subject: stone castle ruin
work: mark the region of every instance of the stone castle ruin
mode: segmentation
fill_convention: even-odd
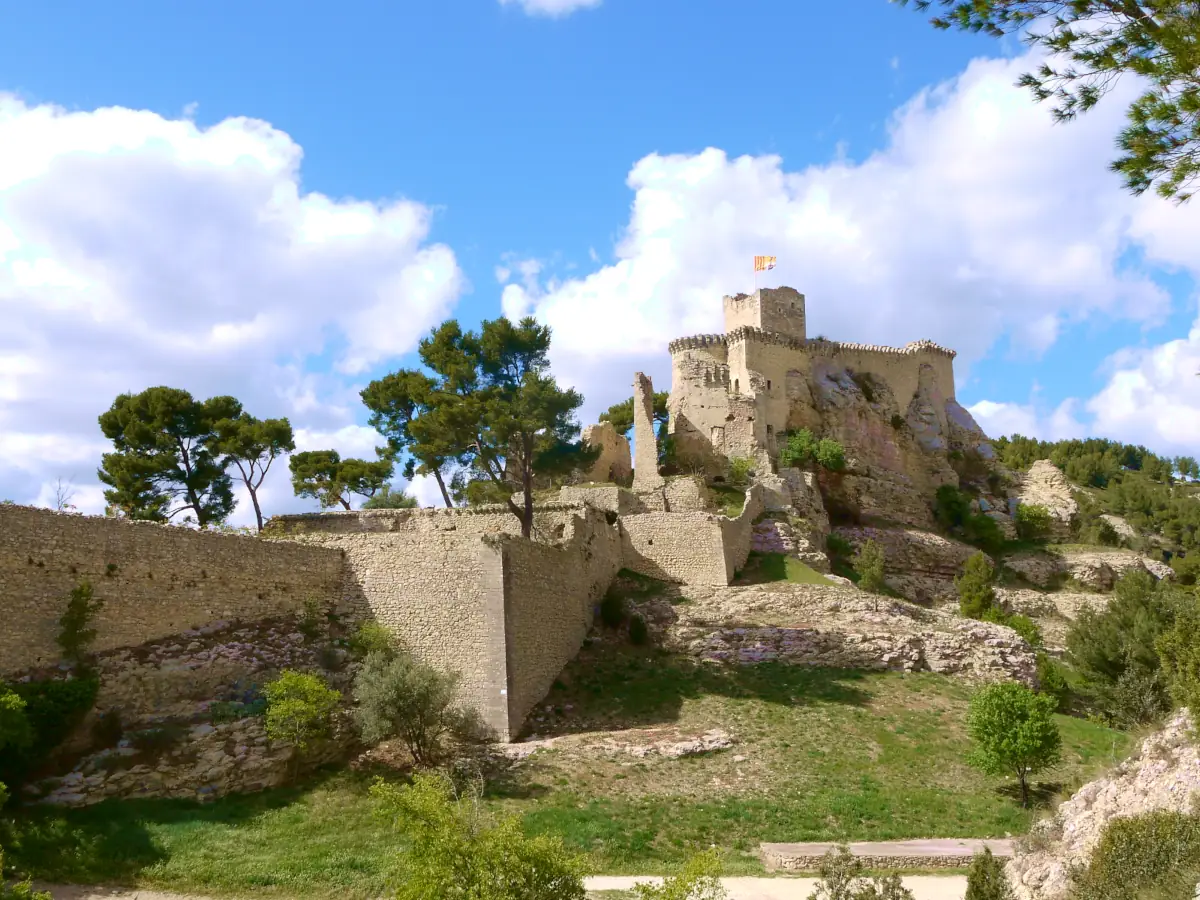
[[[824,537],[839,519],[870,519],[916,528],[932,526],[930,499],[940,484],[957,484],[993,456],[986,437],[954,397],[953,352],[926,341],[899,349],[807,339],[804,296],[789,287],[724,298],[726,333],[673,340],[669,430],[677,458],[677,475],[660,474],[650,378],[634,376],[635,460],[625,437],[605,422],[585,430],[585,438],[603,450],[593,469],[537,507],[533,540],[521,539],[518,520],[503,507],[337,512],[276,516],[261,538],[0,505],[0,677],[17,678],[58,665],[55,632],[67,592],[86,578],[105,602],[95,625],[105,679],[97,709],[117,709],[130,721],[148,720],[212,687],[197,672],[218,672],[225,681],[262,676],[242,637],[253,623],[299,616],[312,605],[347,624],[380,621],[423,660],[461,675],[461,694],[502,740],[512,739],[580,647],[592,625],[600,601],[622,568],[681,585],[727,586],[746,563],[765,513],[782,516],[795,527],[794,552],[825,573]],[[779,453],[789,431],[802,428],[843,443],[848,465],[840,473],[779,467]],[[715,487],[745,494],[738,514],[722,515],[712,496]],[[752,461],[751,483],[731,488],[729,462],[741,456]],[[979,506],[1007,519],[1000,500],[986,501]]]

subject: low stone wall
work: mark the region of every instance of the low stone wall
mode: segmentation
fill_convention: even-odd
[[[1013,852],[1011,839],[962,839],[945,841],[905,841],[850,844],[848,849],[867,871],[920,870],[947,868],[966,868],[970,866],[976,852],[981,852],[986,845],[998,859],[1009,859]],[[762,843],[758,854],[767,871],[814,872],[819,870],[831,845],[824,844]]]
[[[58,661],[57,622],[66,607],[67,593],[87,579],[104,604],[95,621],[97,651],[134,645],[220,620],[255,620],[298,611],[309,596],[325,601],[339,592],[344,565],[340,552],[326,548],[112,518],[83,516],[8,504],[0,506],[0,609],[0,676]]]
[[[576,507],[586,504],[602,510],[613,512],[622,515],[634,514],[645,511],[642,501],[632,490],[613,484],[599,484],[595,485],[565,486],[560,490],[561,501]]]
[[[748,491],[742,513],[736,519],[705,512],[652,512],[622,517],[620,521],[624,567],[656,579],[686,584],[726,585],[744,564],[750,550],[753,521],[763,510],[763,491],[756,486]]]

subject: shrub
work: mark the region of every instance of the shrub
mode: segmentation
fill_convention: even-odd
[[[1044,540],[1050,535],[1052,526],[1052,518],[1048,510],[1044,505],[1032,504],[1022,504],[1017,507],[1015,518],[1015,526],[1018,537],[1023,540],[1036,541]]]
[[[893,428],[897,430],[901,430],[905,426],[906,422],[905,418],[901,415],[897,413],[892,415],[890,421]]]
[[[1156,811],[1136,816],[1112,818],[1106,826],[1086,868],[1076,875],[1074,897],[1078,900],[1138,900],[1151,897],[1192,900],[1200,877],[1200,816],[1168,811]]]
[[[866,540],[855,554],[853,565],[859,576],[857,585],[860,589],[875,594],[886,592],[885,571],[885,555],[882,546],[873,540]]]
[[[385,626],[377,622],[364,622],[350,639],[350,648],[355,657],[361,659],[373,653],[392,654],[396,651],[396,639],[390,630]]]
[[[435,766],[446,758],[448,745],[453,740],[476,740],[482,735],[483,729],[476,713],[456,705],[458,676],[437,671],[406,652],[390,654],[370,654],[355,677],[353,695],[357,704],[354,713],[363,740],[370,745],[395,738],[402,742],[418,767]]]
[[[633,888],[635,900],[724,900],[728,896],[719,879],[721,871],[720,859],[715,849],[691,856],[678,875],[665,878],[663,883],[657,886],[645,883],[636,883]]]
[[[33,742],[33,732],[25,712],[26,704],[22,697],[2,683],[0,683],[0,753],[10,750],[23,750]]]
[[[1179,607],[1172,627],[1160,635],[1156,643],[1165,679],[1172,698],[1177,705],[1196,710],[1200,719],[1200,601],[1193,596]]]
[[[646,621],[642,615],[638,614],[634,614],[630,619],[629,626],[629,634],[631,643],[635,645],[640,646],[647,644],[649,639],[649,631]]]
[[[308,597],[303,602],[303,609],[297,625],[298,631],[309,639],[315,639],[321,635],[321,611],[319,601],[314,597]]]
[[[1176,575],[1176,579],[1180,584],[1188,586],[1195,585],[1200,578],[1200,552],[1194,551],[1185,556],[1177,555],[1172,557],[1170,564]]]
[[[24,703],[24,713],[31,730],[31,741],[20,749],[12,745],[0,754],[0,779],[13,787],[19,786],[32,768],[45,762],[66,738],[82,721],[94,703],[99,687],[99,679],[90,674],[84,677],[28,682],[11,685],[11,689]]]
[[[977,552],[967,559],[961,574],[954,579],[959,598],[960,613],[968,618],[981,619],[993,608],[995,600],[994,584],[995,576],[994,568],[989,558],[983,552]]]
[[[1004,872],[1004,863],[992,854],[990,848],[985,846],[983,851],[974,855],[967,876],[967,886],[964,900],[1016,900]]]
[[[999,616],[993,616],[991,620],[1013,629],[1035,650],[1041,648],[1043,639],[1040,627],[1029,617],[1021,614],[1006,614],[993,607],[993,613],[999,612]]]
[[[614,589],[610,589],[601,600],[599,613],[602,622],[607,628],[616,629],[624,622],[627,610],[625,598]]]
[[[985,686],[972,698],[967,718],[968,732],[975,746],[968,759],[970,764],[991,775],[1016,775],[1020,787],[1022,806],[1028,807],[1028,777],[1056,764],[1060,758],[1061,738],[1052,716],[1056,704],[1054,698],[1034,692],[1024,685],[1012,681]]]
[[[220,701],[212,703],[208,709],[210,722],[215,725],[240,720],[240,719],[265,715],[268,705],[265,698],[248,702],[234,701]]]
[[[390,485],[385,484],[377,493],[364,501],[361,509],[410,509],[418,507],[418,500],[402,490],[393,491]]]
[[[743,456],[736,456],[729,459],[729,479],[732,484],[738,486],[744,485],[748,482],[749,475],[754,465],[754,461],[752,458]]]
[[[1068,632],[1066,641],[1069,658],[1080,676],[1083,688],[1108,720],[1117,724],[1130,725],[1148,721],[1169,707],[1168,695],[1160,671],[1161,665],[1157,647],[1158,638],[1173,626],[1179,595],[1169,584],[1156,585],[1149,572],[1129,571],[1116,582],[1113,596],[1102,611],[1083,608]]]
[[[20,882],[8,884],[4,879],[4,852],[0,848],[0,900],[52,900],[52,896],[49,892],[33,890],[31,879]],[[3,806],[3,789],[0,785],[0,806]]]
[[[1004,543],[1003,534],[995,520],[985,514],[972,512],[970,499],[966,493],[952,485],[941,485],[936,492],[933,509],[936,520],[943,529],[983,549],[992,551],[1000,549]]]
[[[271,740],[292,744],[302,753],[312,744],[328,736],[331,727],[333,714],[342,696],[318,676],[288,669],[283,671],[276,680],[267,684],[264,689],[267,701],[265,724],[267,735]]]
[[[818,443],[809,429],[800,429],[795,431],[788,432],[785,446],[780,452],[780,467],[802,467],[813,461],[816,457]]]
[[[836,534],[830,533],[826,539],[826,547],[827,551],[831,556],[843,558],[850,557],[854,550],[853,545],[847,540]]]
[[[1063,666],[1043,651],[1038,651],[1036,658],[1036,673],[1039,686],[1039,692],[1055,699],[1055,710],[1060,713],[1066,710],[1070,701],[1070,686]]]
[[[815,458],[817,463],[825,469],[836,472],[845,469],[845,454],[843,445],[838,441],[828,438],[822,438],[817,445]]]
[[[474,898],[481,900],[585,900],[583,859],[567,850],[560,837],[546,835],[528,836],[515,817],[496,822],[487,819],[477,790],[464,797],[456,796],[452,782],[443,774],[418,773],[409,786],[375,782],[370,792],[404,837],[406,846],[397,854],[398,900],[438,900],[451,897]],[[411,852],[410,847],[419,847],[421,852]]]
[[[1109,521],[1100,519],[1094,527],[1094,538],[1096,542],[1102,545],[1113,547],[1119,546],[1121,542],[1120,535]]]
[[[1004,536],[998,523],[991,517],[983,513],[972,513],[967,518],[960,532],[965,541],[990,552],[1001,550],[1005,542]]]
[[[84,665],[87,660],[87,651],[96,636],[96,630],[90,626],[103,605],[103,600],[95,598],[91,582],[84,580],[68,594],[67,607],[59,621],[59,632],[56,639],[65,660],[76,665]]]
[[[913,894],[903,886],[900,876],[895,874],[868,880],[863,876],[863,863],[853,855],[845,845],[840,845],[834,850],[828,850],[818,868],[819,880],[808,900],[913,900]]]

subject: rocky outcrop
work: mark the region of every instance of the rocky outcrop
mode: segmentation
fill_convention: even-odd
[[[1140,569],[1148,572],[1156,579],[1172,578],[1174,573],[1170,566],[1127,550],[1089,550],[1050,550],[1019,554],[1006,558],[1005,565],[1032,585],[1045,588],[1057,587],[1067,578],[1073,578],[1079,585],[1100,591],[1110,591],[1117,579],[1127,572]]]
[[[1159,810],[1186,812],[1200,811],[1200,749],[1190,734],[1191,719],[1186,711],[1179,711],[1163,730],[1146,739],[1138,752],[1117,767],[1111,775],[1089,783],[1060,805],[1054,817],[1036,824],[1029,839],[1018,845],[1015,856],[1005,868],[1019,900],[1056,900],[1067,897],[1071,887],[1070,868],[1086,865],[1104,830],[1111,819]]]
[[[610,422],[601,422],[583,428],[582,441],[590,446],[600,448],[600,456],[585,475],[585,480],[593,482],[611,482],[621,484],[628,484],[632,477],[632,465],[629,441],[624,435],[618,433]]]
[[[1036,663],[1032,649],[1011,629],[913,605],[904,601],[867,594],[852,587],[771,583],[761,585],[687,588],[688,604],[671,605],[669,595],[643,602],[638,608],[666,647],[704,661],[743,664],[775,661],[798,665],[905,671],[927,671],[958,675],[975,682],[1014,679],[1033,684]]]
[[[1078,513],[1078,504],[1074,498],[1070,485],[1062,471],[1049,460],[1040,460],[1032,464],[1029,470],[1019,477],[1016,495],[1020,504],[1044,506],[1052,518],[1054,536],[1061,538],[1069,536]]]
[[[1025,589],[997,588],[996,594],[997,601],[1007,612],[1025,615],[1037,621],[1048,651],[1057,656],[1065,650],[1067,631],[1085,608],[1101,612],[1107,605],[1109,598],[1104,594],[1060,591],[1048,593]]]
[[[957,599],[954,579],[961,571],[968,558],[979,551],[972,546],[928,532],[915,529],[890,529],[863,527],[842,527],[834,530],[835,534],[851,543],[856,549],[868,540],[873,540],[884,549],[886,580],[891,587],[909,600],[926,605]]]

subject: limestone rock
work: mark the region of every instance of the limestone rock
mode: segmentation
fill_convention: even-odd
[[[619,434],[610,422],[601,422],[586,427],[582,433],[582,441],[593,447],[599,447],[601,451],[600,456],[586,475],[586,480],[594,482],[611,482],[621,484],[627,483],[632,476],[632,465],[629,441],[624,435]]]
[[[1074,498],[1070,485],[1062,471],[1049,460],[1038,460],[1020,478],[1017,493],[1019,503],[1027,505],[1040,505],[1045,507],[1051,516],[1054,532],[1057,536],[1064,537],[1070,533],[1074,519],[1078,514],[1078,504]]]
[[[1125,519],[1119,516],[1108,514],[1103,514],[1098,517],[1108,523],[1114,530],[1119,537],[1127,539],[1136,537],[1137,533],[1129,524]]]
[[[1116,549],[1097,550],[1061,550],[1039,551],[1014,555],[1005,560],[1006,565],[1030,583],[1040,587],[1054,587],[1065,577],[1071,577],[1084,586],[1101,591],[1111,590],[1116,580],[1128,571],[1140,569],[1148,572],[1156,579],[1172,578],[1175,574],[1169,565],[1142,556],[1133,551]]]
[[[882,546],[885,556],[885,571],[888,584],[908,599],[923,604],[942,602],[956,598],[954,579],[961,571],[967,559],[978,551],[969,545],[928,532],[915,529],[888,529],[865,527],[842,527],[834,530],[835,534],[850,542],[856,549],[868,540],[873,540]]]
[[[1145,739],[1140,750],[1115,769],[1110,775],[1089,783],[1060,805],[1055,816],[1035,826],[1035,840],[1018,843],[1013,859],[1006,865],[1006,872],[1020,900],[1059,900],[1070,893],[1070,867],[1086,865],[1108,822],[1120,816],[1132,816],[1156,810],[1196,812],[1200,783],[1200,749],[1188,733],[1192,722],[1187,710],[1180,710],[1163,730]]]

